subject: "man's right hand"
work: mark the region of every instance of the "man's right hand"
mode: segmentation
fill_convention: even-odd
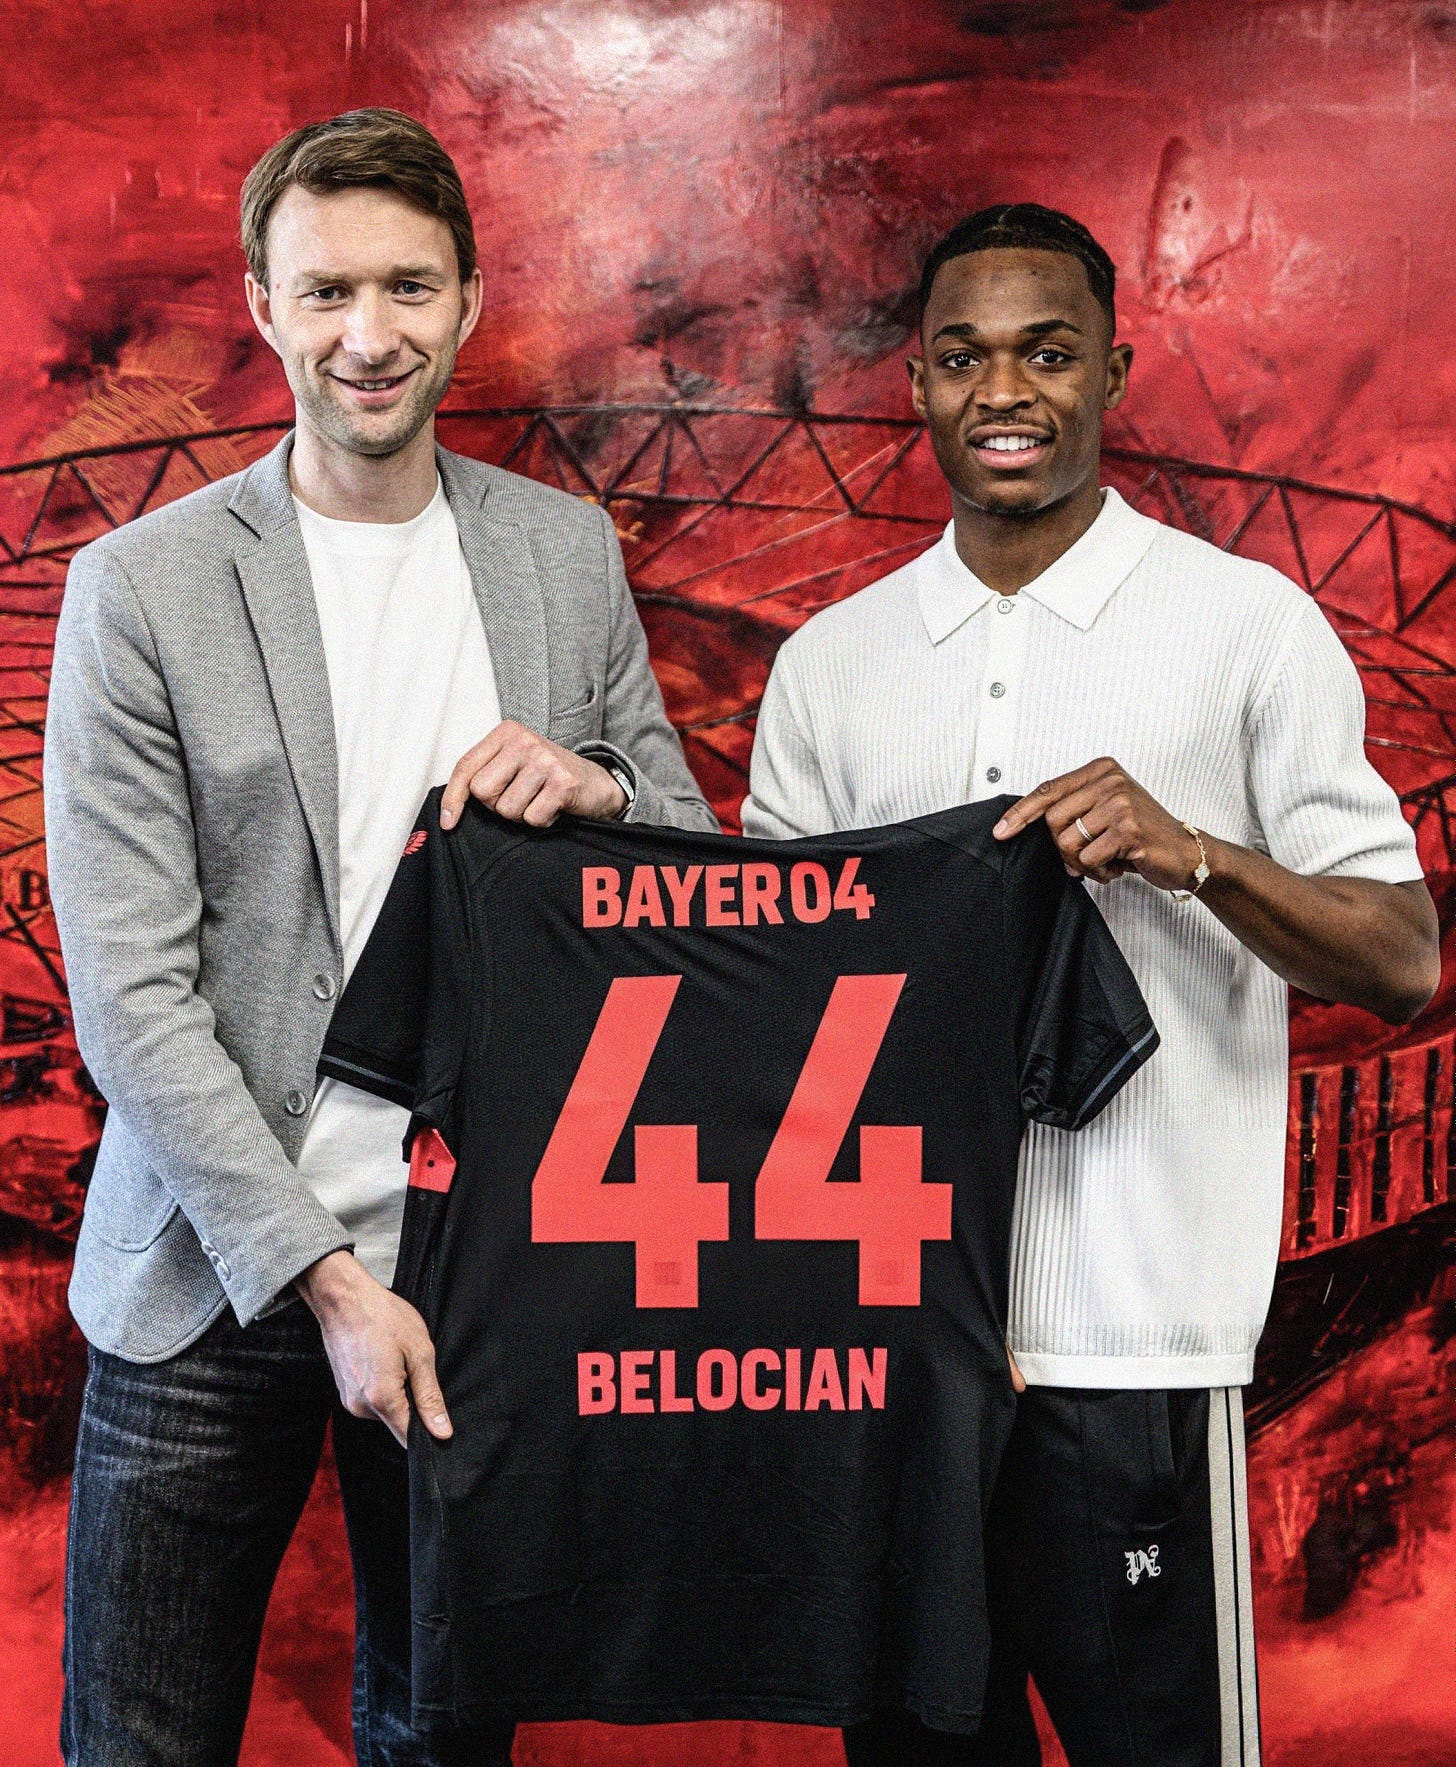
[[[402,1446],[406,1445],[411,1400],[430,1434],[443,1441],[454,1433],[436,1375],[434,1349],[426,1324],[414,1307],[381,1285],[348,1250],[338,1250],[311,1265],[296,1281],[297,1289],[320,1323],[326,1353],[343,1404],[353,1416],[382,1420]]]

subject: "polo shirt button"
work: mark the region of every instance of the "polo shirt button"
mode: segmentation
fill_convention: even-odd
[[[321,1001],[327,1001],[333,998],[336,991],[336,985],[334,979],[331,975],[321,972],[314,977],[312,986],[315,997]]]
[[[987,768],[986,777],[989,783],[995,784],[1001,780],[1001,770],[995,766]]]
[[[1000,613],[1005,614],[1010,613],[1014,608],[1014,601],[1009,598],[1003,598],[998,601],[997,606]]]
[[[304,1093],[298,1089],[292,1089],[286,1094],[284,1102],[286,1111],[291,1115],[296,1117],[303,1115],[308,1106],[308,1101]]]
[[[999,681],[991,683],[990,690],[990,695],[994,698],[1000,698],[1006,693],[1005,685]]]

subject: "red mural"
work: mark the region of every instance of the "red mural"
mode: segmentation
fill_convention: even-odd
[[[1444,338],[1456,282],[1446,171],[1456,147],[1456,11],[1424,0],[902,0],[555,0],[325,0],[303,11],[271,0],[116,0],[88,17],[1,0],[5,361],[0,364],[0,1654],[0,1729],[16,1767],[55,1760],[65,1477],[84,1362],[63,1304],[67,1261],[103,1108],[76,1054],[45,883],[39,765],[51,634],[67,558],[84,539],[255,458],[287,419],[283,379],[242,308],[237,185],[262,148],[295,124],[359,103],[394,103],[429,122],[457,158],[472,199],[488,278],[486,319],[462,358],[443,439],[603,502],[614,516],[671,713],[714,806],[735,827],[759,695],[777,644],[811,612],[914,556],[946,519],[944,490],[908,409],[903,370],[919,257],[943,227],[988,200],[1037,198],[1085,219],[1116,258],[1123,332],[1136,348],[1132,392],[1109,437],[1107,477],[1147,512],[1279,567],[1316,596],[1362,670],[1372,757],[1402,796],[1449,929],[1456,780],[1456,489],[1447,438],[1456,362]],[[1452,1761],[1456,1686],[1445,1665],[1456,1614],[1456,1200],[1456,965],[1418,1024],[1394,1033],[1364,1015],[1295,1002],[1284,1259],[1250,1401],[1251,1494],[1267,1757],[1279,1767]],[[277,1589],[244,1757],[251,1764],[348,1761],[349,1572],[326,1468]],[[839,1762],[833,1736],[761,1725],[675,1726],[647,1733],[584,1725],[531,1727],[517,1757],[537,1766]]]

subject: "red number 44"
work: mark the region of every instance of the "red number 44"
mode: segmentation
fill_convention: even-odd
[[[533,1182],[532,1240],[549,1243],[631,1242],[635,1249],[638,1307],[692,1307],[698,1304],[698,1248],[702,1242],[728,1239],[728,1184],[699,1184],[695,1125],[636,1126],[634,1183],[605,1183],[607,1167],[635,1101],[682,978],[669,975],[614,979]],[[903,988],[905,975],[847,975],[837,980],[781,1124],[763,1162],[756,1185],[756,1238],[858,1242],[860,1305],[918,1305],[923,1241],[951,1238],[952,1187],[923,1183],[920,1127],[861,1126],[859,1182],[830,1182],[830,1170],[847,1133]]]

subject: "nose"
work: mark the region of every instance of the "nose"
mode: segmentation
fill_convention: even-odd
[[[347,309],[341,343],[346,353],[364,365],[376,368],[386,363],[395,353],[399,341],[390,302],[384,291],[365,287],[357,290]]]
[[[1031,403],[1035,397],[1035,392],[1022,373],[1020,361],[1014,356],[992,355],[975,385],[976,404],[987,410],[1003,413]]]

